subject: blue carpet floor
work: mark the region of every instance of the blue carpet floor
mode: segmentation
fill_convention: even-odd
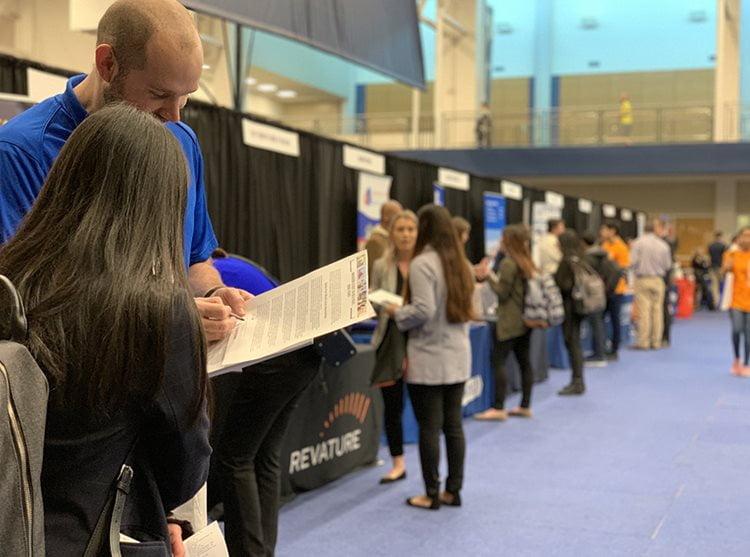
[[[552,369],[548,382],[535,386],[532,406],[536,414],[532,420],[512,419],[504,423],[464,422],[468,446],[462,508],[444,507],[434,513],[405,506],[404,498],[423,492],[416,446],[406,447],[408,480],[382,487],[376,482],[388,467],[374,467],[356,472],[323,488],[301,496],[282,509],[278,548],[279,556],[566,556],[750,556],[750,380],[729,374],[731,360],[728,315],[703,313],[674,325],[672,347],[658,352],[621,351],[621,360],[604,368],[586,369],[587,394],[563,399],[555,392],[569,380],[569,371]],[[385,447],[380,458],[390,462]]]

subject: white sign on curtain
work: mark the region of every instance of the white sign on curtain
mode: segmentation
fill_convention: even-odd
[[[443,186],[461,190],[468,191],[470,187],[470,178],[468,173],[460,172],[446,168],[440,167],[438,171],[438,182]]]
[[[502,195],[508,198],[516,200],[523,200],[523,190],[522,186],[511,181],[503,180],[501,183],[501,191]]]
[[[633,217],[632,211],[628,209],[621,209],[620,214],[622,220],[627,222],[632,221]]]
[[[380,154],[347,145],[343,146],[343,163],[346,167],[371,173],[382,175],[385,173],[385,157]]]
[[[610,204],[604,204],[602,207],[602,212],[605,218],[615,218],[617,214],[617,210],[615,206]]]
[[[593,208],[593,204],[590,200],[582,198],[578,200],[578,209],[581,213],[590,214]]]
[[[562,209],[564,206],[564,195],[554,192],[548,191],[545,194],[545,201],[547,205],[558,208]]]
[[[243,142],[247,145],[253,147],[280,153],[286,155],[297,157],[299,156],[299,134],[246,119],[242,119]]]
[[[562,216],[562,208],[543,202],[534,202],[532,206],[531,226],[532,240],[532,257],[537,265],[539,260],[538,253],[538,242],[540,238],[548,232],[548,221],[554,219],[560,219]]]

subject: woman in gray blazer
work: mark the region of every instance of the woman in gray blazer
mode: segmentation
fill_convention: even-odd
[[[379,321],[371,342],[376,349],[376,357],[372,377],[372,383],[380,387],[384,403],[384,420],[386,436],[393,461],[392,469],[379,481],[382,485],[407,478],[403,450],[403,435],[402,418],[404,402],[403,366],[406,355],[406,335],[399,330],[395,322],[382,306],[378,312]],[[413,256],[417,235],[418,220],[414,211],[406,210],[395,215],[391,221],[389,236],[389,243],[383,256],[373,264],[371,286],[373,291],[381,289],[396,294],[403,295],[405,289],[409,266]]]
[[[465,442],[461,419],[463,387],[471,372],[471,351],[468,332],[468,323],[472,318],[473,279],[447,210],[436,205],[428,205],[419,210],[419,226],[414,258],[410,264],[406,304],[400,308],[388,306],[387,310],[394,316],[399,329],[409,332],[407,345],[408,367],[406,377],[410,397],[420,429],[419,438],[420,458],[426,494],[408,498],[406,504],[423,509],[438,509],[441,503],[460,507],[465,453]],[[445,491],[440,492],[439,463],[440,430],[445,434],[448,463],[448,474]]]

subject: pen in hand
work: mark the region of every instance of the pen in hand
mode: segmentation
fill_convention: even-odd
[[[244,317],[242,317],[232,312],[231,314],[230,312],[230,317],[232,317],[238,320],[239,321],[245,321]]]

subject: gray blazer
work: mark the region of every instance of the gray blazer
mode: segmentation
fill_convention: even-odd
[[[409,332],[407,351],[409,362],[405,381],[409,383],[432,385],[445,385],[463,382],[469,379],[471,372],[471,352],[468,323],[449,323],[446,315],[447,289],[439,255],[428,245],[424,251],[412,260],[409,270],[409,283],[412,301],[398,310],[394,316],[400,330]]]
[[[376,260],[373,265],[370,286],[372,291],[382,289],[392,293],[401,294],[396,292],[397,284],[397,262],[391,258],[389,261],[385,256]],[[383,307],[378,307],[378,324],[372,336],[371,344],[376,348],[380,345],[386,330],[389,317]]]

